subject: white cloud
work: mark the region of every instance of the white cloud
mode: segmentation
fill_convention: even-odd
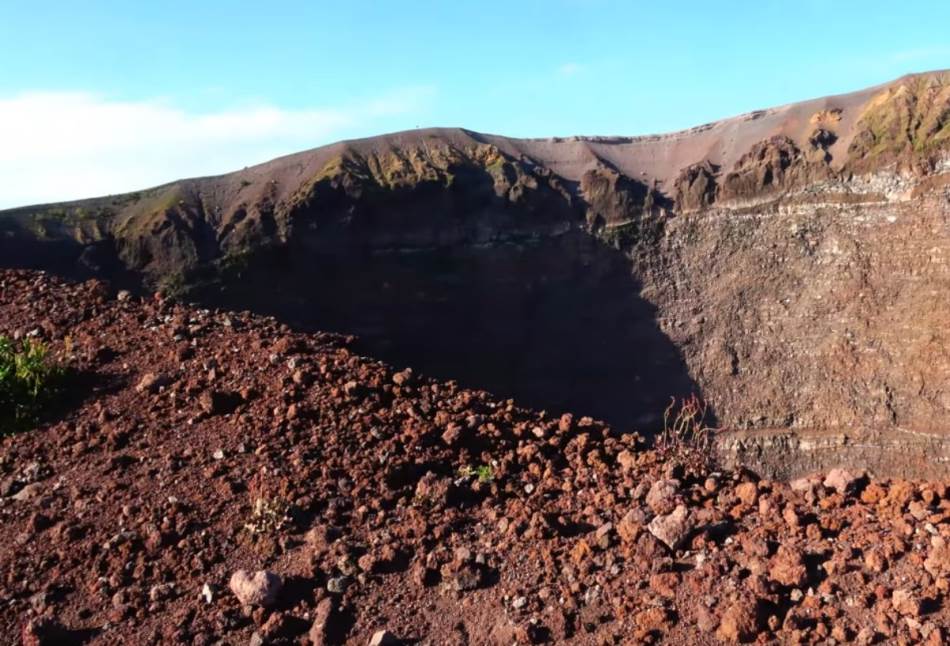
[[[584,66],[578,63],[574,62],[563,63],[558,69],[558,72],[560,75],[568,77],[577,75],[584,70]]]
[[[414,114],[424,108],[434,91],[431,87],[408,88],[355,105],[295,110],[265,104],[205,113],[188,112],[162,100],[116,101],[95,94],[78,92],[29,92],[0,100],[0,207],[88,197],[134,190],[185,177],[222,173],[331,141],[394,116]]]
[[[937,45],[933,46],[927,46],[895,52],[889,58],[896,63],[904,63],[921,61],[940,58],[945,59],[950,56],[950,46],[944,45]]]

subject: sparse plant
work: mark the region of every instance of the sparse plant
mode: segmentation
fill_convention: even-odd
[[[290,505],[285,487],[280,487],[281,491],[275,491],[265,470],[261,471],[252,478],[248,485],[248,491],[251,502],[251,512],[250,517],[244,526],[247,531],[254,535],[273,534],[278,532],[288,526],[291,522]]]
[[[494,478],[494,470],[491,465],[483,464],[475,467],[466,465],[459,470],[459,474],[462,478],[477,479],[478,482],[486,484],[493,482]]]
[[[59,392],[65,370],[51,355],[47,346],[42,342],[31,339],[18,343],[4,336],[0,336],[0,434],[16,431],[35,423],[44,409],[54,401]]]
[[[696,467],[708,466],[715,461],[714,437],[718,429],[707,424],[709,413],[708,402],[693,394],[680,400],[671,396],[671,402],[664,412],[664,426],[655,443],[656,450],[665,459],[675,459]]]
[[[276,533],[282,529],[289,523],[290,519],[288,512],[289,506],[284,500],[277,498],[268,498],[258,497],[253,502],[251,517],[249,521],[245,524],[245,528],[251,533],[256,535]]]

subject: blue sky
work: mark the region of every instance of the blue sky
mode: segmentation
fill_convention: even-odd
[[[0,207],[131,190],[185,176],[224,172],[283,154],[342,139],[422,126],[456,126],[514,136],[590,134],[644,134],[683,128],[754,109],[866,87],[910,72],[950,67],[950,3],[944,1],[860,2],[853,1],[647,2],[600,0],[393,2],[178,2],[33,1],[1,0],[0,11],[0,177]]]

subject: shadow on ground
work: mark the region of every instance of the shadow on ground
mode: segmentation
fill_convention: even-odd
[[[462,169],[449,188],[437,183],[358,199],[340,192],[321,193],[321,201],[303,205],[285,217],[293,232],[288,242],[243,256],[240,269],[194,277],[189,297],[202,305],[254,311],[275,316],[299,329],[335,331],[359,336],[357,351],[401,367],[408,366],[439,379],[454,379],[466,387],[484,389],[554,415],[567,411],[604,419],[620,430],[656,431],[670,399],[698,391],[677,348],[657,325],[655,308],[642,297],[627,256],[578,225],[585,214],[553,188],[542,186],[519,200],[498,197],[496,179],[483,169]],[[84,246],[68,241],[21,241],[9,235],[0,238],[0,250],[9,250],[3,265],[39,267],[72,276],[104,275],[115,283],[137,282],[119,259],[121,243],[110,239]]]
[[[519,243],[453,246],[445,249],[410,252],[370,252],[353,246],[319,254],[292,247],[255,260],[238,279],[198,294],[203,305],[252,310],[274,315],[300,329],[333,331],[358,335],[357,351],[401,367],[408,366],[440,379],[454,379],[466,387],[479,388],[555,415],[565,411],[605,419],[620,430],[636,429],[649,435],[657,427],[670,398],[698,391],[677,348],[657,326],[654,307],[643,299],[625,256],[584,231],[577,228],[561,235]]]

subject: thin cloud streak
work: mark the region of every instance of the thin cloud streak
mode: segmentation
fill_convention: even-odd
[[[5,181],[0,186],[0,208],[39,202],[65,200],[134,190],[184,177],[227,172],[283,154],[326,143],[382,120],[419,113],[431,102],[436,90],[429,86],[406,88],[353,105],[300,109],[287,109],[271,105],[259,105],[194,114],[161,100],[119,101],[84,92],[28,92],[0,100],[0,172]]]
[[[950,46],[944,45],[936,45],[934,46],[928,46],[895,52],[890,56],[890,60],[896,63],[905,63],[937,58],[950,59]]]
[[[558,69],[558,73],[562,76],[568,77],[575,76],[584,70],[584,66],[579,63],[573,62],[569,62],[561,65]]]

